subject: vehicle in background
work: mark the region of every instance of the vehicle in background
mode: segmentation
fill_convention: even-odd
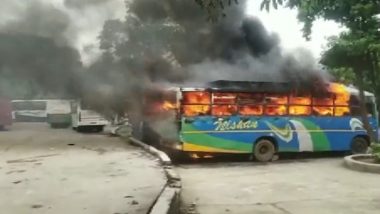
[[[104,127],[109,124],[109,121],[104,118],[103,116],[98,113],[94,111],[89,109],[85,104],[84,106],[82,101],[73,101],[72,103],[71,101],[72,123],[72,128],[77,131],[79,132],[89,130],[93,130],[99,132],[103,131]]]
[[[275,83],[216,81],[205,87],[192,88],[188,87],[181,87],[170,89],[161,93],[154,91],[151,97],[147,96],[144,121],[142,127],[143,136],[147,142],[154,142],[162,148],[176,151],[187,155],[199,157],[224,153],[241,154],[251,154],[255,159],[263,162],[272,160],[276,154],[284,152],[313,152],[350,151],[354,153],[366,153],[370,144],[370,138],[361,120],[358,89],[335,83],[328,84],[325,89],[299,88],[287,83]],[[377,135],[378,127],[378,115],[374,95],[366,91],[365,96],[369,122],[374,131]]]
[[[47,103],[47,121],[49,125],[53,128],[66,128],[70,126],[71,124],[71,101],[69,100],[49,100]]]
[[[3,129],[12,125],[12,107],[10,99],[0,98],[0,130],[4,130]]]
[[[12,113],[13,119],[17,122],[46,122],[47,118],[47,104],[48,100],[12,100],[12,107],[13,111]]]

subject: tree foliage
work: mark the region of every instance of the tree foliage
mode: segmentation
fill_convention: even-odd
[[[310,39],[311,30],[314,22],[317,18],[322,18],[326,20],[331,20],[341,24],[352,30],[357,31],[356,33],[367,34],[362,30],[370,28],[373,24],[377,22],[375,15],[380,14],[380,1],[376,0],[334,0],[336,1],[328,0],[306,0],[308,1],[300,0],[263,0],[261,6],[262,9],[266,8],[269,11],[272,5],[275,9],[280,5],[291,8],[298,8],[298,18],[304,25],[303,30],[305,38]]]
[[[363,122],[372,140],[375,139],[373,131],[369,124],[364,103],[364,90],[369,84],[371,91],[379,92],[378,80],[379,72],[379,45],[380,47],[379,21],[377,17],[380,13],[380,1],[376,0],[337,0],[333,1],[329,0],[310,0],[306,1],[298,0],[262,0],[262,8],[270,9],[272,5],[275,9],[278,4],[291,8],[298,8],[298,19],[305,24],[303,30],[305,39],[310,39],[311,29],[315,20],[321,18],[334,21],[348,28],[348,32],[343,33],[339,36],[331,39],[328,47],[321,62],[340,72],[335,74],[347,76],[354,74],[353,82],[359,86],[360,91],[362,115]],[[341,73],[345,71],[349,73]]]
[[[225,12],[224,14],[224,9],[229,6],[233,4],[238,4],[239,2],[239,0],[194,0],[201,8],[207,12],[209,19],[209,20],[216,21],[218,18],[226,16]]]

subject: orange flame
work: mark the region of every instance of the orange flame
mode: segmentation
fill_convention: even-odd
[[[275,116],[286,115],[287,113],[287,107],[285,105],[282,105],[278,106],[267,106],[266,109],[266,114],[270,116]]]
[[[214,93],[213,98],[213,103],[216,104],[235,104],[236,102],[237,94],[235,93]]]
[[[195,91],[191,92],[184,92],[183,95],[183,103],[186,104],[210,104],[211,102],[211,97],[209,92],[199,91]]]
[[[182,105],[182,111],[185,116],[195,116],[208,114],[210,111],[210,106],[208,105]]]
[[[288,99],[287,95],[269,95],[268,97],[267,95],[267,100],[269,104],[282,105],[284,105],[288,103]]]
[[[264,111],[262,105],[255,105],[257,106],[251,105],[244,105],[246,106],[241,106],[239,110],[239,112],[240,114],[245,116],[256,115],[262,115]]]
[[[300,116],[305,115],[310,115],[311,113],[311,107],[309,106],[290,106],[289,109],[289,114],[292,115]]]
[[[162,108],[165,110],[173,110],[177,108],[177,105],[176,104],[169,101],[164,101],[162,105]]]
[[[350,108],[348,107],[336,107],[335,110],[335,116],[342,116],[349,115],[350,113]]]
[[[230,116],[236,113],[237,111],[237,106],[235,105],[214,105],[212,108],[212,115],[217,116]]]
[[[289,102],[290,104],[299,105],[311,105],[311,97],[309,96],[299,96],[291,95],[290,98]]]
[[[344,85],[336,83],[330,83],[329,87],[329,91],[335,94],[335,105],[346,106],[350,105],[349,104],[350,97],[350,93],[349,93]]]
[[[319,106],[317,107],[313,107],[313,109],[318,115],[329,116],[333,116],[333,107],[323,107]]]

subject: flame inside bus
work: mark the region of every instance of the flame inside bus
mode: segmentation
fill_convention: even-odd
[[[186,91],[182,92],[182,99],[181,104],[171,101],[166,100],[162,102],[162,110],[174,110],[179,109],[186,116],[210,115],[219,116],[231,116],[237,114],[247,116],[258,116],[262,115],[277,116],[285,115],[304,116],[314,114],[324,116],[343,116],[350,113],[350,95],[345,86],[337,83],[329,83],[327,92],[318,94],[312,96],[311,93],[304,93],[302,94],[293,92],[288,94],[272,93],[254,93],[232,92],[222,92],[196,91]]]

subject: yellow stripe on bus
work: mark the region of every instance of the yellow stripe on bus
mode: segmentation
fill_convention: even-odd
[[[234,150],[229,150],[221,149],[210,147],[197,145],[189,143],[183,143],[183,151],[194,152],[211,152],[228,153],[245,153],[243,152],[242,152]]]
[[[212,133],[259,133],[272,132],[272,130],[240,130],[222,131],[217,131],[211,130],[209,131],[182,131],[183,134],[193,134]],[[297,130],[291,130],[291,132],[329,132],[355,132],[355,130],[301,130],[295,131]],[[363,131],[365,131],[364,129]]]

